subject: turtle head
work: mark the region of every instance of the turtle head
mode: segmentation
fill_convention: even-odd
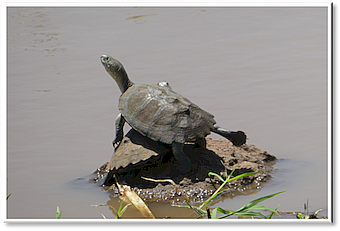
[[[122,93],[126,91],[128,87],[132,86],[133,83],[129,80],[128,76],[123,66],[120,62],[109,55],[102,55],[101,58],[101,62],[105,68],[106,70],[117,83]]]

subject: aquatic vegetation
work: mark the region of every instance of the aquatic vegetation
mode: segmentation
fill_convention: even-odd
[[[130,207],[131,203],[124,206],[124,209],[123,207],[123,203],[124,201],[122,200],[119,208],[117,212],[117,214],[116,219],[120,219],[121,218],[123,214],[126,210],[128,207],[129,205]]]
[[[56,219],[60,219],[61,217],[62,212],[60,210],[58,206],[57,207]]]
[[[188,207],[194,210],[199,216],[198,218],[202,218],[206,214],[209,219],[220,219],[228,217],[234,215],[242,216],[259,217],[267,219],[271,219],[274,214],[278,214],[277,211],[279,204],[275,209],[265,206],[254,206],[261,202],[272,197],[285,192],[285,191],[280,192],[265,196],[254,200],[245,205],[239,209],[234,211],[224,209],[219,207],[212,209],[208,208],[204,211],[203,207],[207,207],[208,204],[216,197],[220,194],[230,189],[221,190],[228,182],[244,177],[259,174],[262,172],[250,173],[244,173],[232,178],[231,177],[237,167],[237,165],[230,174],[224,179],[219,175],[215,173],[210,172],[208,176],[215,176],[219,178],[223,182],[219,188],[215,191],[213,195],[198,207],[191,205],[189,201],[185,199],[186,205],[173,205],[179,207]],[[273,212],[267,217],[260,212],[253,210],[265,210]],[[219,213],[223,215],[219,217],[217,215]]]
[[[317,216],[318,213],[324,209],[320,209],[318,210],[314,213],[310,215],[305,215],[305,216],[301,213],[299,213],[296,215],[297,219],[318,219]]]

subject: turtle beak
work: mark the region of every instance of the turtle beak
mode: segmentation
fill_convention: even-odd
[[[101,62],[108,73],[112,76],[113,76],[113,74],[111,68],[112,64],[112,60],[111,56],[107,55],[102,55],[100,59],[101,59]]]
[[[107,64],[109,60],[109,56],[104,54],[104,55],[101,56],[101,61],[103,65],[106,65]]]

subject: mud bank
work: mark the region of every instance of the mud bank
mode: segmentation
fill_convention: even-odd
[[[214,140],[207,137],[207,147],[202,149],[191,144],[185,144],[184,151],[192,163],[192,172],[184,174],[180,173],[175,164],[175,160],[170,150],[163,156],[147,160],[149,165],[142,167],[138,166],[127,172],[118,173],[117,179],[119,183],[127,185],[145,201],[152,202],[172,201],[174,202],[182,200],[180,193],[176,191],[175,187],[169,183],[158,183],[145,180],[142,177],[158,180],[163,179],[171,179],[178,185],[183,193],[194,202],[201,202],[215,191],[219,187],[221,183],[217,177],[208,177],[209,172],[217,173],[225,179],[227,175],[237,166],[233,176],[248,172],[261,172],[260,174],[246,177],[230,182],[226,185],[226,189],[229,188],[228,193],[231,198],[234,191],[245,192],[260,188],[270,175],[272,167],[275,163],[276,157],[253,145],[249,145],[245,144],[240,147],[235,147],[232,143],[225,139]],[[107,167],[108,163],[106,163],[94,172],[96,176],[91,180],[95,182],[104,174],[108,172]],[[108,191],[112,194],[118,196],[118,191],[113,183],[115,183],[113,177],[110,182],[113,186],[106,186],[102,188]]]

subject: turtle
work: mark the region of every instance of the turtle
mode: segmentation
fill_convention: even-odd
[[[122,140],[120,145],[116,148],[110,160],[107,164],[105,168],[105,173],[99,177],[98,183],[101,185],[111,185],[113,180],[117,177],[117,174],[122,174],[127,173],[132,170],[140,169],[143,167],[152,165],[161,160],[165,155],[171,151],[171,147],[169,145],[159,142],[157,142],[147,137],[142,135],[134,129],[130,129],[130,131],[126,134]],[[167,81],[160,81],[157,85],[165,87],[171,88]]]
[[[140,84],[134,83],[130,80],[124,67],[120,62],[109,55],[106,54],[101,56],[101,62],[106,70],[117,83],[122,93],[120,97],[118,106],[120,113],[116,119],[116,137],[113,142],[114,149],[119,146],[123,138],[124,134],[123,128],[126,121],[133,129],[155,141],[159,141],[163,143],[171,145],[172,151],[177,163],[179,171],[188,172],[191,170],[191,163],[183,151],[184,144],[187,142],[193,142],[204,148],[206,145],[205,137],[212,132],[216,133],[228,139],[236,146],[240,146],[246,143],[247,135],[242,131],[231,131],[217,125],[213,115],[199,107],[186,98],[172,90],[168,84],[163,85]]]
[[[117,148],[106,168],[108,170],[115,170],[118,172],[122,172],[126,171],[146,165],[147,164],[143,162],[159,155],[163,155],[171,150],[167,145],[160,142],[157,142],[141,134],[132,128],[124,137],[121,142],[121,144]],[[157,85],[165,87],[171,88],[167,81],[160,81]]]

